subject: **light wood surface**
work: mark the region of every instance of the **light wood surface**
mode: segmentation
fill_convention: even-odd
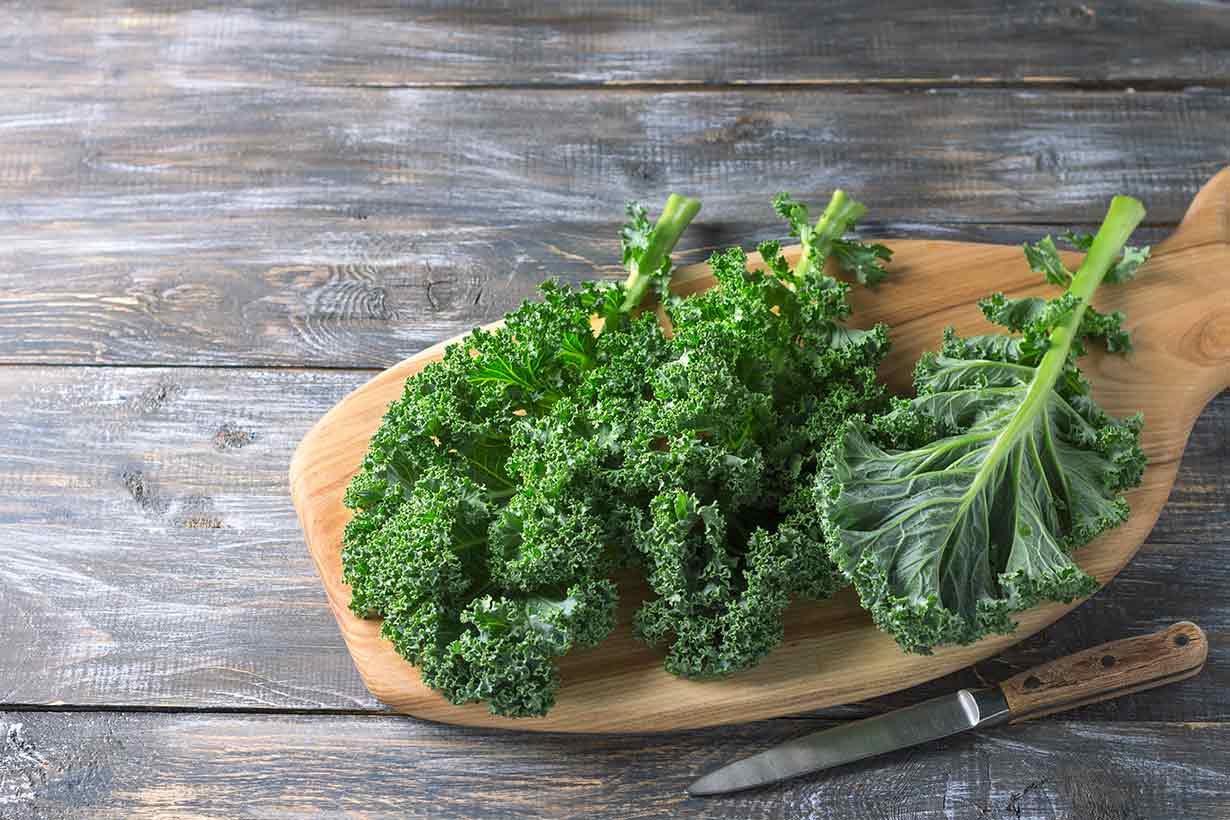
[[[637,598],[635,589],[624,590],[621,623],[609,640],[591,650],[571,654],[561,661],[563,684],[556,706],[546,718],[514,720],[490,715],[484,705],[453,706],[422,684],[416,671],[379,634],[379,621],[359,619],[346,608],[351,594],[341,580],[340,535],[349,515],[340,498],[389,402],[399,395],[404,380],[441,354],[443,342],[381,373],[335,406],[306,436],[290,465],[291,490],[309,546],[345,640],[366,685],[376,697],[406,714],[451,723],[559,731],[656,731],[732,723],[848,702],[919,684],[993,654],[1053,622],[1076,605],[1051,604],[1023,614],[1014,635],[990,637],[970,646],[941,648],[932,656],[909,655],[875,628],[848,588],[827,603],[797,603],[786,614],[786,641],[757,668],[721,681],[693,682],[674,677],[662,669],[660,656],[632,638],[628,620]],[[1225,169],[1201,190],[1175,234],[1163,242],[1135,282],[1101,289],[1095,301],[1104,310],[1124,309],[1137,347],[1129,358],[1092,355],[1085,365],[1098,399],[1113,414],[1145,413],[1143,445],[1150,462],[1142,486],[1127,494],[1133,511],[1128,522],[1079,551],[1079,564],[1105,583],[1129,561],[1151,529],[1168,496],[1190,428],[1208,400],[1230,384],[1230,169]],[[877,292],[855,290],[854,324],[890,323],[894,349],[883,370],[893,388],[902,388],[919,353],[935,347],[945,325],[967,334],[986,327],[974,302],[995,289],[1014,295],[1047,293],[1016,247],[935,241],[894,242],[893,278]],[[704,266],[682,269],[675,283],[679,293],[699,292],[711,284]]]

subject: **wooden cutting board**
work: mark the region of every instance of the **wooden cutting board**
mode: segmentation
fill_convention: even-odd
[[[397,710],[425,719],[460,724],[574,732],[661,731],[747,721],[866,699],[931,680],[995,654],[1057,620],[1076,605],[1052,604],[1024,614],[1014,635],[987,638],[971,646],[945,648],[928,657],[906,654],[872,624],[848,589],[826,603],[798,602],[786,614],[786,641],[757,668],[721,681],[691,682],[664,672],[660,655],[632,638],[628,622],[642,592],[634,580],[625,585],[620,625],[606,643],[568,655],[561,663],[563,684],[556,706],[546,718],[513,720],[490,715],[485,705],[453,706],[422,684],[416,671],[379,635],[379,621],[359,619],[349,611],[350,590],[341,580],[341,533],[350,513],[342,506],[342,495],[389,403],[400,395],[405,379],[442,354],[446,341],[389,368],[342,400],[319,421],[297,448],[290,470],[290,488],[308,544],[345,640],[364,681],[374,695]],[[1142,486],[1129,493],[1131,520],[1079,551],[1079,564],[1105,584],[1122,569],[1148,535],[1169,495],[1191,427],[1207,402],[1230,384],[1230,167],[1213,178],[1196,197],[1178,230],[1161,245],[1133,283],[1100,288],[1094,303],[1103,310],[1125,310],[1137,350],[1128,357],[1090,355],[1083,364],[1099,401],[1113,414],[1145,413],[1143,444],[1150,462]],[[964,334],[988,331],[975,302],[996,289],[1014,296],[1056,293],[1028,269],[1019,247],[939,241],[894,241],[891,279],[876,292],[853,289],[854,324],[889,323],[894,348],[882,371],[895,390],[908,390],[910,371],[921,352],[938,347],[943,327],[951,325]],[[674,281],[678,293],[697,292],[712,284],[705,265],[680,269]],[[1067,263],[1075,269],[1080,255],[1070,254]]]

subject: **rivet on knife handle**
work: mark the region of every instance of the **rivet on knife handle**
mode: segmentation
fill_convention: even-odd
[[[1004,681],[1000,687],[1008,703],[1012,722],[1022,721],[1147,689],[1191,677],[1200,671],[1207,656],[1208,646],[1205,634],[1197,625],[1189,622],[1179,622],[1158,633],[1110,642],[1043,664]]]

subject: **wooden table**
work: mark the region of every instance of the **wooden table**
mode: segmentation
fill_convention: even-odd
[[[840,184],[870,204],[873,235],[1019,241],[1097,219],[1112,193],[1133,193],[1149,205],[1148,236],[1164,237],[1202,181],[1230,162],[1230,6],[1218,2],[1026,3],[980,0],[949,9],[902,2],[780,3],[770,12],[735,3],[551,3],[530,11],[496,3],[254,3],[242,8],[194,2],[116,3],[6,3],[0,39],[0,715],[0,818],[407,817],[1227,818],[1230,804],[1230,393],[1214,401],[1195,428],[1170,504],[1138,557],[1116,581],[1063,621],[997,659],[922,688],[847,707],[731,728],[661,736],[540,736],[450,728],[391,715],[363,689],[328,611],[286,492],[286,466],[295,443],[328,406],[380,369],[438,339],[501,316],[546,277],[616,276],[620,204],[680,190],[706,202],[681,258],[782,234],[767,198],[783,188],[813,202]],[[728,799],[688,800],[682,787],[705,768],[807,731],[1010,674],[1042,659],[1187,618],[1204,625],[1212,646],[1207,671],[1189,682],[1024,725],[987,731]]]

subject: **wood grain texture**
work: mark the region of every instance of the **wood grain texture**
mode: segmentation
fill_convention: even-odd
[[[147,87],[138,82],[68,83],[56,77],[0,99],[0,362],[19,363],[386,367],[436,341],[493,320],[532,294],[542,278],[617,275],[616,220],[629,197],[658,205],[672,189],[701,196],[706,208],[683,240],[688,262],[718,245],[782,235],[783,226],[766,203],[780,189],[817,202],[840,184],[867,202],[881,235],[926,237],[969,224],[1044,223],[1009,238],[1096,220],[1110,195],[1129,192],[1147,203],[1152,225],[1173,225],[1202,181],[1230,160],[1230,93],[1219,90],[1161,93],[980,90],[845,93],[831,90],[656,93],[648,90],[467,92],[429,89],[269,88],[207,83]]]
[[[78,702],[254,708],[374,708],[342,651],[299,538],[283,479],[291,448],[324,407],[364,380],[364,374],[281,371],[218,371],[70,368],[0,368],[0,689],[0,702]]]
[[[1187,679],[1199,673],[1204,665],[1208,654],[1208,639],[1198,625],[1184,621],[1158,632],[1105,643],[1051,661],[1017,674],[1000,684],[1014,722],[1029,720]]]
[[[993,654],[1059,618],[1074,605],[1051,604],[1020,615],[1018,635],[987,638],[972,646],[942,648],[932,656],[907,655],[873,625],[848,589],[824,604],[793,607],[786,617],[786,642],[755,669],[722,681],[693,682],[674,677],[661,669],[661,657],[632,638],[630,620],[637,596],[626,589],[616,632],[597,648],[570,654],[561,661],[562,686],[557,704],[545,718],[518,720],[492,716],[482,703],[456,707],[422,684],[416,671],[379,635],[379,621],[359,618],[349,611],[350,589],[341,580],[340,535],[350,516],[340,499],[389,403],[401,395],[403,380],[443,354],[443,342],[385,371],[345,398],[308,433],[291,463],[291,490],[311,552],[347,644],[369,689],[382,701],[417,717],[469,725],[518,727],[546,731],[644,731],[689,728],[769,717],[872,697],[935,678]],[[1225,169],[1199,192],[1177,233],[1160,246],[1138,280],[1099,293],[1101,308],[1126,311],[1136,344],[1132,357],[1094,357],[1085,367],[1101,406],[1121,417],[1140,410],[1150,419],[1141,441],[1150,462],[1142,487],[1127,493],[1133,512],[1129,521],[1079,552],[1081,566],[1104,582],[1119,572],[1146,538],[1167,498],[1191,427],[1207,402],[1230,383],[1230,169]],[[855,324],[887,323],[892,329],[893,349],[882,370],[890,385],[902,390],[920,353],[934,347],[947,325],[964,334],[990,331],[975,304],[988,290],[987,273],[994,272],[994,287],[1013,295],[1048,292],[1014,247],[905,241],[892,244],[894,278],[877,293],[857,290],[853,296]],[[713,284],[705,266],[681,270],[671,284],[678,294],[694,293]]]
[[[294,446],[328,407],[370,378],[367,372],[170,368],[0,367],[0,703],[105,705],[119,707],[352,710],[382,709],[361,683],[328,608],[287,493],[286,473]],[[1212,402],[1193,430],[1171,498],[1147,544],[1112,584],[1059,623],[997,657],[921,687],[827,711],[832,716],[862,716],[965,686],[985,685],[1040,662],[1114,638],[1156,630],[1183,618],[1198,617],[1212,639],[1210,668],[1184,686],[1088,707],[1079,716],[1103,720],[1210,720],[1230,717],[1224,695],[1230,684],[1230,544],[1224,536],[1230,524],[1230,392]]]
[[[1218,2],[1159,4],[1146,2],[1014,4],[1009,0],[965,1],[941,12],[924,4],[840,0],[819,6],[799,0],[769,4],[648,1],[512,4],[487,0],[472,3],[310,2],[289,5],[273,0],[235,4],[166,1],[75,3],[60,1],[23,6],[11,12],[1,82],[18,89],[50,75],[78,84],[351,85],[553,85],[639,83],[856,83],[906,81],[1198,81],[1230,72],[1230,22]]]
[[[809,818],[951,820],[1223,820],[1230,812],[1230,727],[1223,723],[1085,723],[1052,719],[957,736],[929,745],[741,794],[705,799],[688,797],[683,788],[705,770],[831,724],[814,720],[779,720],[707,731],[648,736],[568,736],[458,729],[396,718],[0,712],[0,819],[87,818],[91,820],[168,820],[212,818],[548,818],[615,817],[628,820],[668,817],[763,819]]]

